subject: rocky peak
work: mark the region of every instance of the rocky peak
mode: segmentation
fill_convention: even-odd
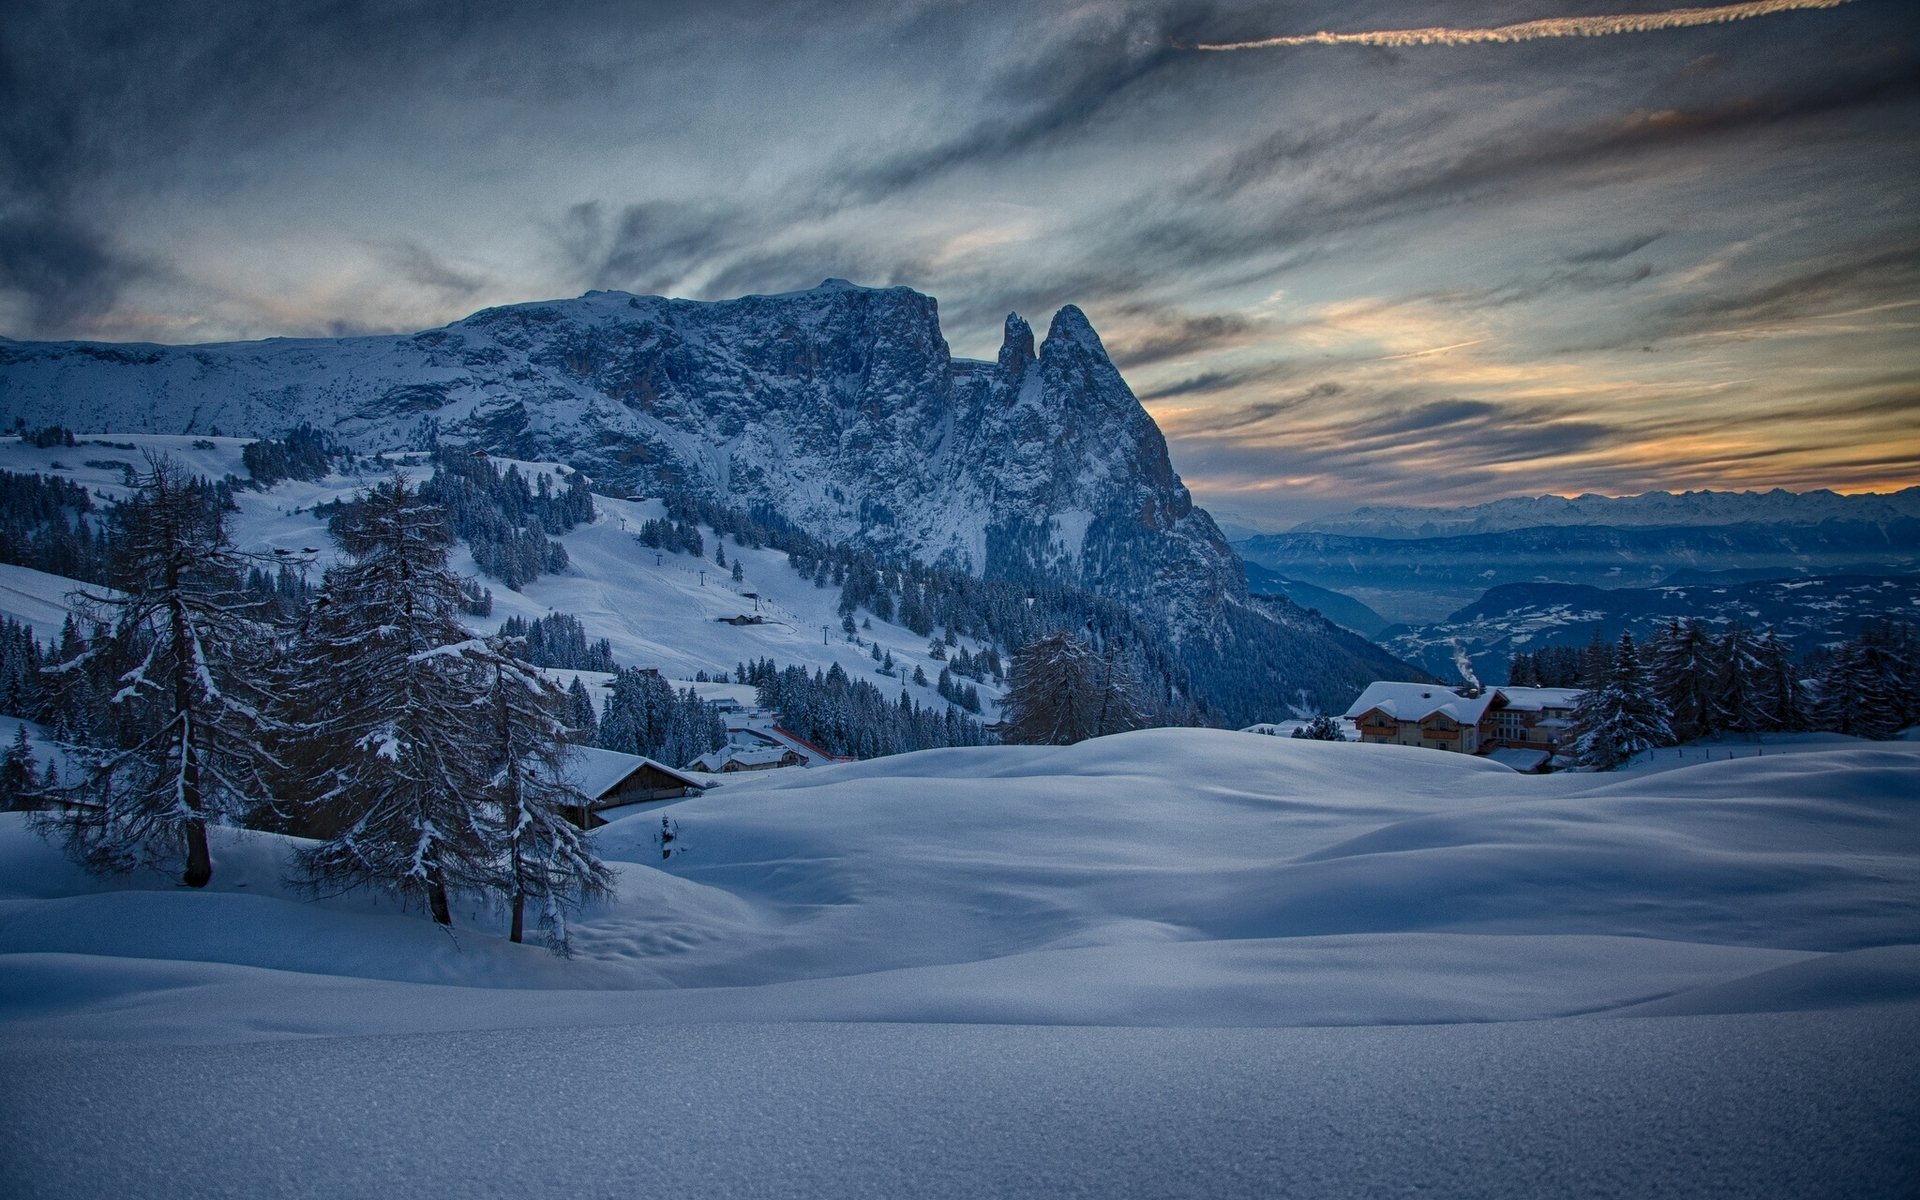
[[[1036,359],[1034,335],[1031,326],[1017,313],[1009,313],[1005,322],[1003,343],[998,356],[998,364],[1010,382],[1016,383],[1023,377],[1026,370]]]

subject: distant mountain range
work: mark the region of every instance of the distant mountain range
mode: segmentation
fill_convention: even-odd
[[[1252,537],[1235,545],[1246,559],[1287,577],[1354,597],[1394,620],[1421,623],[1439,620],[1493,587],[1511,583],[1548,582],[1615,588],[1655,586],[1682,574],[1737,572],[1748,578],[1783,578],[1830,574],[1901,574],[1920,571],[1920,514],[1920,488],[1885,496],[1840,497],[1833,493],[1694,493],[1604,501],[1509,501],[1467,510],[1397,510],[1393,520],[1363,516],[1313,523],[1391,529],[1392,534],[1368,535],[1305,530]],[[1496,508],[1511,520],[1557,515],[1559,522],[1499,528],[1480,510]],[[1598,524],[1591,520],[1615,511],[1633,518],[1666,512],[1668,523]],[[1488,527],[1467,534],[1449,513],[1481,514],[1464,523],[1484,521]],[[1759,509],[1773,511],[1778,520],[1724,520]]]
[[[995,362],[952,359],[931,298],[905,288],[870,289],[833,279],[810,291],[708,303],[598,291],[577,299],[499,307],[421,334],[186,346],[0,342],[0,419],[94,431],[268,435],[308,421],[362,452],[455,442],[522,459],[561,462],[588,472],[601,493],[698,496],[826,539],[1032,585],[1067,583],[1122,600],[1163,632],[1191,669],[1198,690],[1240,723],[1303,708],[1339,708],[1370,679],[1410,670],[1373,646],[1283,597],[1251,595],[1238,559],[1173,471],[1162,435],[1114,367],[1085,315],[1071,305],[1058,311],[1039,346],[1027,321],[1011,315]]]
[[[1846,495],[1823,489],[1798,494],[1778,488],[1765,492],[1688,491],[1680,493],[1654,492],[1618,498],[1587,494],[1572,498],[1553,496],[1506,499],[1468,507],[1444,508],[1369,506],[1340,515],[1309,520],[1294,526],[1290,533],[1320,533],[1373,538],[1412,539],[1495,533],[1532,528],[1569,526],[1658,527],[1749,525],[1805,526],[1837,521],[1885,526],[1904,520],[1920,519],[1920,485],[1889,494]]]
[[[1378,634],[1381,643],[1397,655],[1445,678],[1459,677],[1463,661],[1483,684],[1505,682],[1509,657],[1517,650],[1532,652],[1544,646],[1585,646],[1596,632],[1610,642],[1627,630],[1643,641],[1675,618],[1699,620],[1716,632],[1734,620],[1756,630],[1773,628],[1795,656],[1857,636],[1868,621],[1889,617],[1920,623],[1920,576],[1832,575],[1758,582],[1709,582],[1646,588],[1609,589],[1562,583],[1514,583],[1494,587],[1468,606],[1433,624],[1392,626]]]

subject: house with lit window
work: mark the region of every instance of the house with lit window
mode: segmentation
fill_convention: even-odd
[[[1362,742],[1379,744],[1402,744],[1475,755],[1491,748],[1498,737],[1497,713],[1506,703],[1500,690],[1455,689],[1435,684],[1378,681],[1371,683],[1344,715],[1357,726]]]
[[[1408,745],[1485,756],[1523,773],[1547,770],[1551,760],[1572,737],[1579,689],[1511,687],[1483,689],[1388,681],[1371,683],[1344,715],[1356,724],[1362,742]]]

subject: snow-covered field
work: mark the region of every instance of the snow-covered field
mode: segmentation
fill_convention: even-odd
[[[366,897],[310,904],[279,884],[284,841],[234,833],[220,841],[213,888],[193,893],[157,876],[91,881],[7,816],[0,833],[0,1193],[28,1195],[1193,1195],[1906,1195],[1920,1160],[1920,745],[1848,743],[1633,775],[1529,777],[1432,751],[1186,730],[1141,732],[1070,747],[949,750],[747,780],[609,824],[596,837],[622,870],[618,899],[580,917],[572,961],[503,942],[498,915],[467,910],[454,938]],[[663,811],[677,820],[687,853],[663,862],[652,839]]]

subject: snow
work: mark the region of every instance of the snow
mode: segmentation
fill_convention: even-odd
[[[703,781],[652,759],[588,746],[574,746],[569,753],[565,767],[568,779],[590,798],[597,799],[613,789],[634,772],[649,764],[688,786],[704,788],[711,785],[711,781]]]
[[[528,1194],[821,1195],[1481,1195],[1898,1194],[1912,1175],[1920,1043],[1920,744],[1840,742],[1643,774],[1523,776],[1452,754],[1207,731],[1165,729],[1059,748],[969,748],[732,779],[726,788],[611,822],[594,839],[621,872],[616,897],[573,920],[574,960],[503,941],[500,915],[462,904],[454,937],[367,895],[309,903],[279,883],[287,839],[221,829],[213,886],[196,892],[157,875],[91,880],[9,814],[0,818],[0,1043],[13,1086],[0,1092],[0,1192],[55,1196],[150,1193],[190,1175],[195,1195]],[[688,851],[664,862],[652,838],[666,812]]]
[[[1474,697],[1468,697],[1442,685],[1392,681],[1377,681],[1370,684],[1345,712],[1345,718],[1351,720],[1377,709],[1387,715],[1403,721],[1420,721],[1436,713],[1442,714],[1461,724],[1476,725],[1498,693],[1495,689],[1484,690]]]
[[[850,644],[841,631],[837,588],[819,588],[790,568],[784,552],[725,544],[729,564],[740,561],[745,581],[737,585],[710,559],[649,549],[635,537],[643,521],[664,516],[661,502],[595,496],[596,520],[560,536],[572,564],[564,574],[540,576],[518,593],[481,574],[464,544],[451,556],[455,571],[476,576],[494,592],[494,614],[466,621],[475,634],[492,634],[511,615],[533,620],[557,611],[579,616],[590,641],[606,637],[622,666],[655,668],[678,685],[699,686],[751,705],[753,689],[687,683],[697,671],[732,673],[736,663],[763,658],[823,671],[837,663],[852,678],[872,682],[892,699],[904,688],[923,706],[945,709],[935,689],[909,683],[916,665],[933,681],[944,664],[927,655],[928,639],[899,625],[875,621]],[[313,580],[338,558],[315,506],[345,499],[386,477],[383,469],[360,475],[334,475],[316,482],[285,481],[268,490],[238,492],[231,533],[240,549],[264,553],[284,551],[309,562]],[[84,467],[80,460],[115,444],[135,445],[117,457],[138,463],[140,449],[178,456],[193,470],[216,478],[245,473],[239,455],[247,440],[113,434],[83,439],[81,448],[41,448],[0,436],[0,470],[35,471],[85,484],[108,499],[127,495],[118,472]],[[0,563],[0,612],[30,625],[42,639],[57,637],[77,581]],[[560,465],[493,457],[501,472],[515,465],[530,479],[564,472]],[[882,676],[867,647],[876,641],[894,656],[897,676]],[[986,721],[994,720],[1001,691],[990,682],[977,685]],[[391,466],[417,482],[431,475],[432,467],[418,456]],[[718,618],[759,611],[767,623],[744,626],[723,625]],[[590,672],[555,671],[563,686],[578,672],[591,687],[603,677]],[[703,531],[710,549],[720,539],[711,530]],[[978,652],[982,644],[963,638],[963,647]]]
[[[29,627],[40,641],[57,643],[65,620],[73,606],[69,597],[75,590],[86,586],[75,580],[11,564],[0,564],[0,613]],[[108,589],[91,589],[102,596],[114,594]]]

